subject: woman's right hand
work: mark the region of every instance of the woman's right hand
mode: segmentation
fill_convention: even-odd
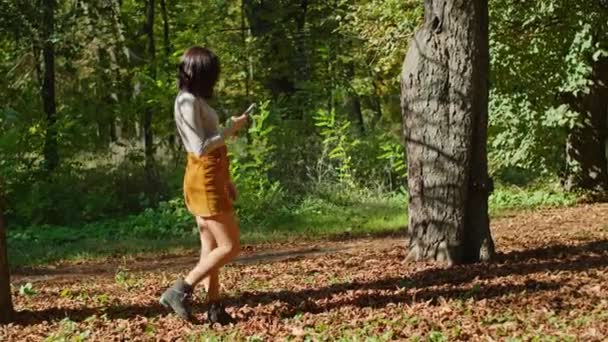
[[[229,132],[231,136],[236,134],[236,132],[240,130],[246,123],[248,119],[248,115],[244,114],[243,114],[239,116],[234,116],[230,118],[231,122],[231,124],[229,127]]]

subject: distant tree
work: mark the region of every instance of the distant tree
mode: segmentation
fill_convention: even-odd
[[[44,72],[42,88],[42,95],[44,111],[46,116],[46,132],[44,148],[44,153],[47,170],[52,171],[58,166],[59,162],[57,134],[57,118],[55,92],[55,47],[54,38],[56,0],[44,0],[42,4],[42,44]]]
[[[498,171],[515,168],[560,175],[567,189],[608,190],[608,162],[606,158],[608,93],[608,7],[605,1],[572,1],[566,0],[530,1],[490,0],[491,33],[492,85],[490,128],[492,135],[490,158],[494,169]]]
[[[10,322],[13,310],[10,287],[10,278],[7,252],[6,233],[6,228],[3,213],[3,207],[0,197],[0,323],[5,323]]]
[[[414,36],[403,64],[402,81],[402,109],[404,134],[407,144],[408,183],[410,195],[409,205],[410,253],[408,258],[416,260],[436,260],[453,264],[490,260],[494,253],[494,246],[489,228],[488,207],[488,197],[492,187],[488,174],[486,145],[487,135],[489,76],[488,0],[425,0],[425,22]]]
[[[577,124],[573,126],[568,135],[566,147],[568,168],[566,175],[565,185],[567,190],[581,189],[599,191],[608,191],[608,161],[607,157],[608,131],[608,58],[605,57],[591,63],[590,85],[587,92],[577,94],[571,93],[562,94],[564,101],[578,116]]]
[[[154,161],[155,148],[154,147],[154,136],[152,127],[154,111],[152,106],[146,106],[143,115],[144,152],[145,156],[145,167],[148,192],[151,199],[156,202],[158,180],[156,179]],[[154,34],[155,10],[155,0],[147,0],[146,5],[146,20],[144,26],[144,31],[146,35],[146,53],[148,61],[148,75],[151,79],[155,80],[157,76],[156,53],[156,48]]]

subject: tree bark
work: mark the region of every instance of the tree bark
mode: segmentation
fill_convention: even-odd
[[[356,123],[359,130],[360,134],[365,134],[365,125],[363,117],[360,98],[354,89],[351,87],[348,91],[348,93],[345,99],[346,106],[350,117],[352,121]],[[347,79],[352,82],[355,77],[355,66],[353,62],[349,62],[346,68]]]
[[[172,49],[170,38],[170,27],[168,17],[168,12],[166,4],[166,0],[160,0],[161,15],[163,22],[163,32],[164,42],[165,56],[168,64]]]
[[[565,186],[568,191],[579,189],[597,191],[608,191],[608,164],[606,146],[608,138],[608,58],[604,58],[594,63],[592,78],[594,84],[588,93],[577,96],[566,96],[566,103],[580,115],[577,126],[573,128],[569,134],[566,148],[568,163],[568,172]]]
[[[370,127],[375,128],[382,119],[383,115],[382,104],[380,96],[380,92],[376,81],[375,76],[372,70],[368,68],[368,73],[372,81],[372,85],[374,90],[370,100],[371,100],[371,105],[374,111],[374,116],[371,121]]]
[[[456,264],[490,260],[494,254],[494,246],[489,228],[488,207],[488,196],[492,189],[492,183],[488,175],[486,154],[489,75],[488,0],[425,0],[425,24],[416,32],[404,61],[402,76],[402,102],[403,128],[407,144],[407,151],[409,199],[410,260],[434,260],[450,264]]]
[[[44,154],[47,171],[53,171],[58,166],[59,162],[57,136],[56,126],[57,118],[55,98],[55,56],[53,38],[55,21],[54,14],[56,4],[54,0],[43,0],[42,19],[43,59],[44,67],[44,71],[42,87],[42,94],[43,106],[46,117],[46,132],[44,148]]]
[[[7,252],[6,231],[5,220],[4,222],[2,200],[0,197],[0,323],[6,323],[10,322],[13,310],[10,287],[10,278]]]
[[[142,126],[144,135],[145,172],[146,170],[147,185],[149,197],[153,202],[156,194],[156,185],[157,183],[154,170],[155,166],[154,165],[154,140],[152,128],[153,109],[149,106],[144,109]],[[156,53],[154,37],[155,4],[155,0],[148,0],[146,8],[146,21],[144,29],[147,37],[147,42],[146,47],[149,66],[148,72],[151,79],[156,79]]]
[[[240,16],[241,22],[241,38],[243,46],[243,50],[245,53],[246,61],[244,66],[245,78],[245,83],[244,81],[246,100],[249,101],[250,99],[250,80],[251,78],[249,65],[251,64],[251,57],[248,50],[247,38],[247,34],[248,28],[246,25],[245,1],[241,0]]]

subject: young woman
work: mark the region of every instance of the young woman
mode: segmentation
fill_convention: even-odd
[[[192,47],[185,52],[179,66],[178,86],[179,90],[174,107],[176,125],[188,155],[188,159],[184,179],[184,195],[187,208],[194,216],[199,229],[201,244],[200,260],[185,278],[177,280],[174,285],[165,291],[160,298],[160,304],[170,308],[182,318],[189,319],[191,315],[189,303],[194,287],[202,281],[207,291],[208,311],[209,322],[225,324],[233,321],[219,301],[219,269],[238,255],[240,248],[240,236],[239,227],[234,216],[232,204],[236,197],[236,190],[230,179],[229,168],[225,139],[234,135],[247,121],[247,114],[231,118],[226,128],[220,131],[217,112],[206,102],[213,96],[213,89],[219,77],[220,71],[219,59],[210,50],[200,47]]]

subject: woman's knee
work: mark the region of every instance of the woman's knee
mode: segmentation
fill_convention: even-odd
[[[233,241],[230,243],[228,243],[223,246],[224,247],[224,251],[226,255],[232,258],[236,257],[241,251],[241,245],[239,241]]]
[[[221,248],[224,255],[228,257],[233,258],[237,256],[240,252],[241,248],[240,243],[237,239],[237,241],[232,241],[228,243],[223,244],[222,246],[218,246],[218,248]]]

